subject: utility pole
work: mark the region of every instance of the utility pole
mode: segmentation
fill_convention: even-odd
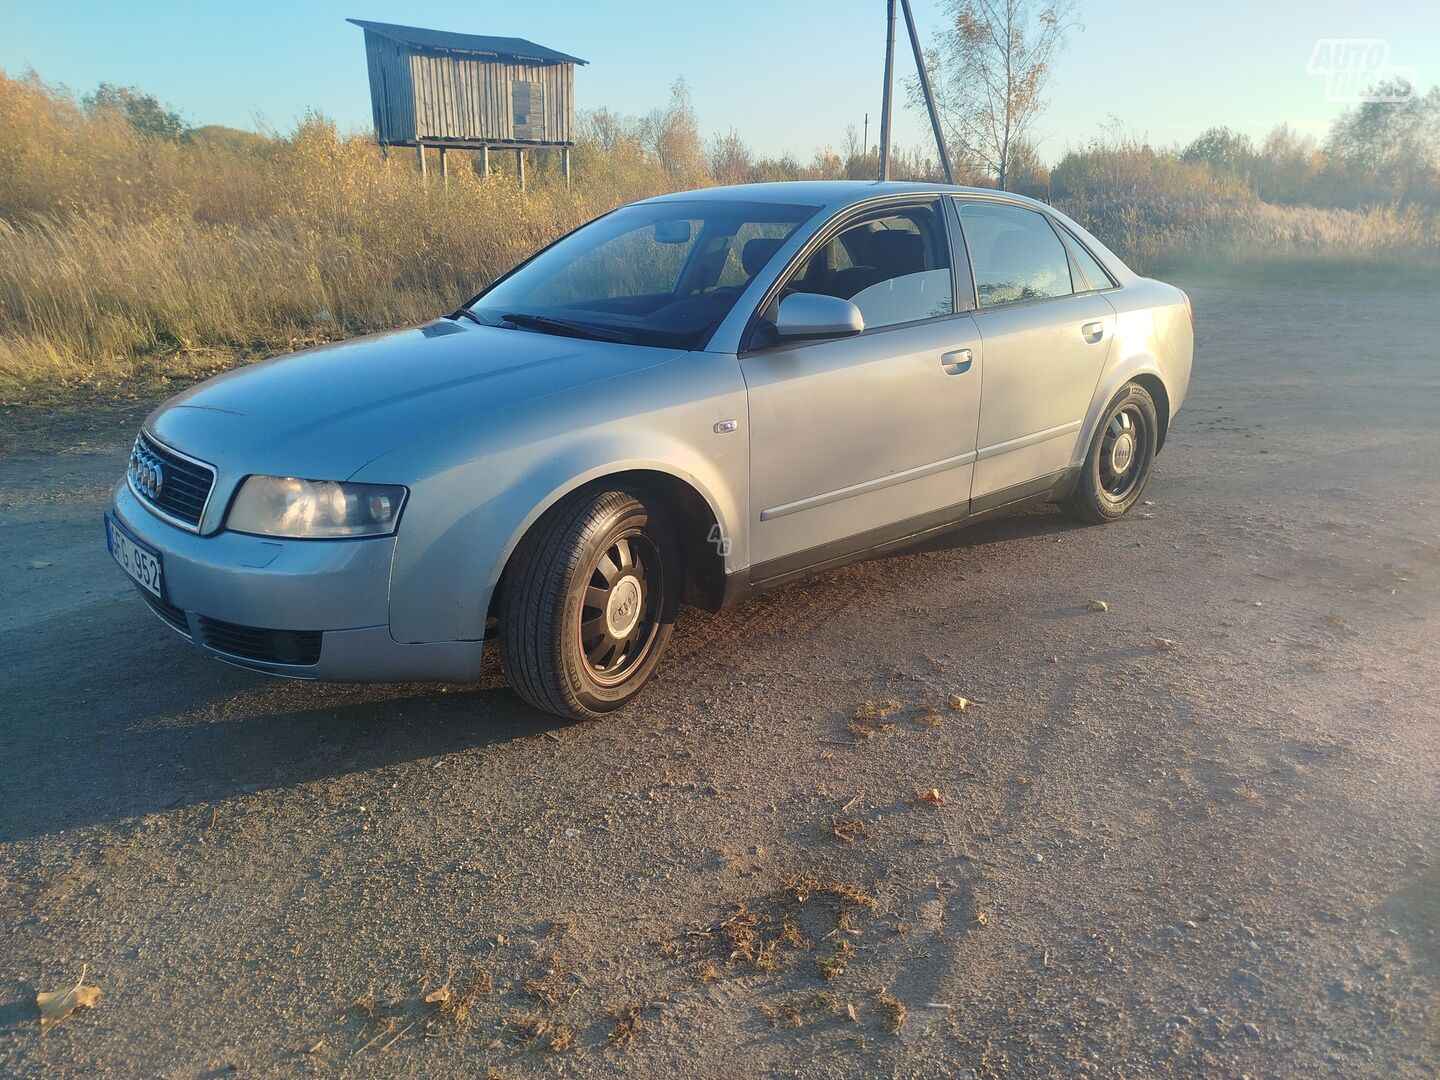
[[[862,146],[862,157],[868,155],[868,111],[864,115],[863,125]]]
[[[896,12],[896,0],[887,0],[887,19],[886,52],[884,70],[884,83],[880,124],[879,179],[884,182],[890,180],[890,167],[894,48]]]
[[[942,130],[941,123],[929,79],[916,25],[911,7],[910,0],[901,0],[903,10],[920,83],[932,126],[939,156],[947,183],[954,184],[954,179],[951,164]],[[892,1],[892,29],[893,27],[893,0]],[[889,88],[887,79],[887,93]]]

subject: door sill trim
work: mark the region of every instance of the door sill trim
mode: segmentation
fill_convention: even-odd
[[[1077,420],[1004,442],[995,444],[979,449],[976,455],[977,460],[983,460],[1079,431],[1082,425],[1082,420]]]
[[[973,463],[978,456],[972,451],[955,456],[897,472],[888,475],[809,497],[762,511],[759,517],[761,522],[770,521],[796,513],[886,488]]]

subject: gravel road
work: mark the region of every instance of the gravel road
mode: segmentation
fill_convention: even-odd
[[[54,416],[1,412],[11,449],[0,465],[0,1074],[11,1076],[379,1076],[1001,1077],[1005,1076],[1434,1077],[1440,1057],[1440,467],[1440,304],[1419,295],[1193,287],[1201,334],[1195,381],[1139,512],[1113,526],[1079,529],[1049,510],[986,524],[915,551],[827,573],[720,616],[685,612],[663,668],[636,708],[603,723],[568,726],[525,709],[496,673],[475,687],[347,687],[273,681],[200,657],[152,617],[105,555],[100,515],[145,403]],[[82,972],[101,998],[41,1036],[34,995],[75,985]]]

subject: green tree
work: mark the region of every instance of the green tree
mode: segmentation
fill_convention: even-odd
[[[93,93],[86,96],[83,101],[86,111],[92,115],[109,111],[117,112],[136,130],[145,135],[178,142],[186,137],[188,127],[178,112],[162,104],[157,98],[134,87],[124,87],[102,82]]]
[[[1206,130],[1181,151],[1181,160],[1193,164],[1206,164],[1218,176],[1246,178],[1252,170],[1255,158],[1255,149],[1250,137],[1224,126],[1216,126]]]

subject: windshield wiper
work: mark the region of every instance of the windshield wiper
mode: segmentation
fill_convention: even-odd
[[[479,325],[486,326],[493,325],[482,319],[467,307],[462,307],[450,316],[452,318],[463,316],[468,318]]]
[[[632,335],[622,331],[540,315],[521,313],[508,313],[501,316],[502,321],[535,330],[579,338],[633,344],[635,339]]]

